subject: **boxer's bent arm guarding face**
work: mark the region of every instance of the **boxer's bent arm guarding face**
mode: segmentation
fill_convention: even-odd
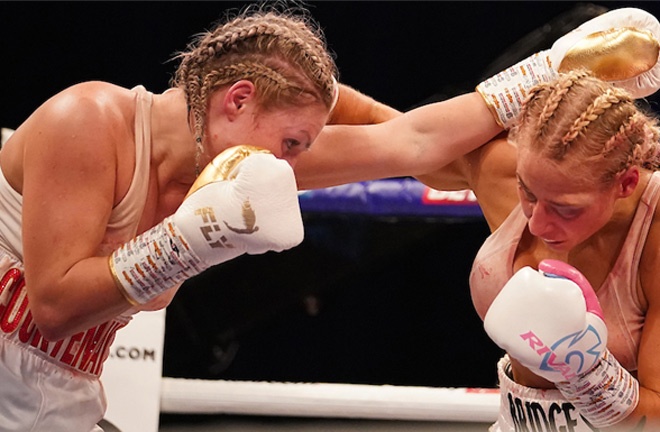
[[[287,161],[275,157],[270,151],[253,146],[239,145],[224,150],[205,167],[174,214],[169,216],[146,232],[123,244],[111,254],[108,263],[119,290],[129,303],[139,306],[148,304],[187,279],[202,272],[209,267],[223,263],[245,253],[254,255],[272,251],[280,252],[298,245],[304,237],[304,231],[293,170]]]
[[[36,132],[35,136],[19,137],[19,142],[30,142],[25,151],[23,184],[17,187],[24,195],[24,249],[27,287],[35,322],[46,339],[56,340],[115,317],[132,304],[141,309],[148,308],[186,279],[209,267],[244,253],[257,254],[272,250],[282,251],[302,242],[303,231],[293,171],[287,162],[264,150],[237,159],[229,156],[231,169],[229,178],[207,174],[216,172],[203,170],[197,181],[204,180],[187,198],[167,199],[171,202],[143,215],[142,229],[152,228],[134,239],[116,239],[111,260],[106,256],[97,257],[112,208],[124,195],[133,173],[124,167],[134,165],[120,156],[133,152],[132,118],[108,113],[107,98],[112,99],[114,112],[132,112],[129,106],[115,109],[122,104],[134,104],[134,98],[107,94],[112,93],[128,94],[123,90],[89,92],[87,99],[76,94],[81,103],[74,103],[67,94],[80,92],[82,88],[77,87],[52,99],[29,120],[34,128],[44,125],[58,131],[51,134]],[[172,182],[159,180],[153,187],[161,198],[175,189],[162,189],[160,183]],[[159,177],[173,168],[162,163],[155,168]],[[217,224],[208,224],[215,215],[222,215]],[[162,213],[170,215],[162,223],[157,215]],[[69,116],[69,125],[55,126]],[[174,255],[162,255],[171,247]],[[247,146],[237,146],[228,150],[233,151]],[[162,266],[152,269],[156,262]]]

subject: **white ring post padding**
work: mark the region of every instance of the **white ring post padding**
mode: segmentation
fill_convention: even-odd
[[[230,414],[304,417],[329,417],[398,420],[460,421],[467,422],[495,422],[499,411],[500,396],[498,389],[442,388],[383,385],[369,385],[314,383],[295,383],[186,379],[163,377],[161,391],[161,412],[184,414]]]

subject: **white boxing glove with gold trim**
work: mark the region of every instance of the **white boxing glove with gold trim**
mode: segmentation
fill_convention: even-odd
[[[302,243],[304,232],[294,174],[290,165],[265,150],[249,146],[238,146],[221,153],[204,169],[175,213],[151,229],[123,245],[110,256],[109,264],[117,286],[132,305],[144,304],[176,285],[214,265],[225,262],[245,253],[260,254],[270,251],[283,251]]]
[[[550,49],[537,53],[484,81],[476,87],[476,91],[481,94],[499,125],[507,129],[513,125],[530,88],[540,83],[553,80],[559,73],[571,70],[585,69],[591,71],[595,76],[612,83],[628,91],[636,98],[646,97],[656,92],[660,86],[660,24],[654,16],[645,11],[635,8],[623,8],[610,11],[588,21],[556,41]]]

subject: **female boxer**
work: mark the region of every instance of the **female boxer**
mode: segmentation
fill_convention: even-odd
[[[656,118],[637,106],[634,99],[650,95],[660,87],[660,23],[644,11],[626,8],[612,11],[588,22],[556,42],[550,50],[526,60],[476,87],[502,125],[514,131],[473,150],[467,143],[464,156],[456,158],[455,134],[482,121],[478,112],[457,108],[455,113],[445,113],[437,103],[418,108],[382,124],[362,127],[326,127],[311,152],[302,157],[295,169],[301,187],[315,187],[394,176],[413,176],[434,189],[473,189],[492,232],[477,255],[470,278],[473,302],[480,317],[499,316],[486,322],[489,335],[509,353],[498,365],[502,398],[500,416],[491,431],[593,431],[611,427],[615,430],[657,430],[660,425],[660,325],[660,283],[656,276],[660,263],[660,215],[656,207],[660,194],[658,127]],[[516,332],[516,322],[559,333],[569,321],[581,323],[563,342],[573,349],[532,337],[531,330]],[[576,282],[577,290],[555,289],[548,275]],[[525,86],[530,75],[551,79],[539,86]],[[523,269],[542,269],[539,277],[518,276]],[[538,291],[552,291],[553,303],[540,301]],[[582,358],[582,369],[566,365]],[[589,69],[589,73],[569,71]]]
[[[243,254],[291,248],[302,240],[303,230],[292,167],[299,155],[310,146],[326,122],[337,95],[335,64],[316,25],[305,15],[265,9],[249,8],[199,36],[181,56],[172,88],[159,95],[140,87],[128,89],[104,82],[87,82],[71,86],[47,100],[15,131],[0,153],[0,424],[3,431],[45,431],[64,432],[97,430],[107,404],[98,378],[116,331],[127,324],[134,312],[165,307],[183,280],[213,265]],[[188,192],[197,178],[196,189]]]

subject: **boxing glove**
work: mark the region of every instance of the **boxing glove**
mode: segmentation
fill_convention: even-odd
[[[578,283],[573,280],[555,275],[559,270],[555,268],[553,274],[524,267],[515,273],[492,303],[485,317],[484,324],[486,331],[492,340],[532,371],[552,382],[567,381],[580,374],[587,372],[598,362],[607,342],[607,332],[597,300],[584,277],[575,270]],[[573,267],[562,263],[568,272]],[[543,261],[543,268],[547,266],[550,261]]]
[[[485,330],[494,342],[522,364],[536,374],[554,383],[564,396],[578,408],[583,416],[596,426],[603,427],[619,423],[636,407],[639,397],[639,384],[616,360],[606,348],[608,335],[601,308],[594,290],[586,279],[578,270],[563,262],[554,260],[542,260],[537,271],[529,267],[523,267],[507,282],[487,311],[484,321]]]
[[[270,251],[280,252],[302,243],[304,233],[295,179],[291,165],[264,150],[248,146],[237,146],[229,149],[217,156],[200,174],[177,211],[149,230],[123,245],[112,253],[109,259],[110,270],[119,289],[132,305],[144,304],[165,291],[212,266],[225,262],[243,254],[260,254]]]
[[[623,8],[610,11],[588,21],[556,41],[549,50],[539,52],[482,82],[476,87],[476,91],[481,94],[499,125],[507,129],[514,125],[529,89],[541,82],[552,81],[559,73],[571,70],[585,69],[591,71],[593,75],[627,90],[636,98],[646,97],[656,92],[660,86],[660,24],[654,16],[640,9],[634,8]]]

